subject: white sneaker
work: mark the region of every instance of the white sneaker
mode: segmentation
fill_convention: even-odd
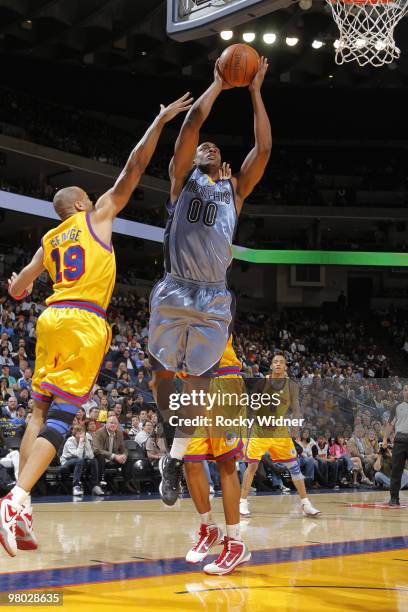
[[[16,530],[17,517],[23,509],[22,506],[17,506],[12,500],[12,494],[11,492],[0,500],[0,542],[8,554],[12,557],[16,556],[17,551]]]
[[[204,566],[203,570],[206,574],[215,575],[224,575],[232,573],[235,568],[248,562],[251,558],[251,554],[246,546],[242,541],[234,540],[226,536],[222,541],[223,549],[218,558],[211,563]]]
[[[99,485],[95,485],[92,490],[92,495],[99,496],[104,496],[104,492],[100,486]]]
[[[215,495],[215,490],[213,486],[211,484],[210,486],[210,495]]]
[[[215,545],[219,543],[223,535],[220,529],[215,525],[209,525],[201,524],[198,536],[199,536],[197,541],[193,548],[189,550],[186,556],[186,561],[193,564],[201,562],[207,557],[210,552],[210,549]]]
[[[240,500],[240,515],[244,517],[249,517],[251,514],[248,503],[248,500]]]
[[[83,496],[84,492],[82,488],[83,487],[78,486],[74,486],[73,489],[72,495],[75,496]]]
[[[316,516],[321,514],[321,511],[313,507],[313,506],[309,500],[308,499],[304,501],[302,501],[302,510],[304,515],[307,516]]]
[[[287,494],[291,493],[291,489],[285,486],[286,485],[281,485],[280,488],[281,493],[283,494]]]
[[[33,531],[32,507],[24,507],[23,509],[17,518],[16,529],[16,534],[17,548],[20,550],[36,550],[38,547],[37,539]]]

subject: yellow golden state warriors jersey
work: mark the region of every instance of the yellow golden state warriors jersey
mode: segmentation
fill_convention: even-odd
[[[271,395],[276,394],[279,396],[279,403],[273,411],[274,415],[277,417],[286,415],[290,407],[290,392],[289,385],[290,381],[289,378],[284,379],[269,377],[265,378],[265,386],[263,392]],[[281,386],[281,381],[284,381],[283,386]],[[271,414],[269,407],[269,414]],[[275,382],[276,388],[274,385]]]
[[[217,376],[236,376],[240,373],[242,365],[236,354],[232,343],[233,339],[231,334],[228,341],[224,352],[221,358],[217,372]]]
[[[232,335],[230,336],[223,354],[220,360],[218,369],[215,375],[217,377],[240,377],[240,373],[242,366],[241,362],[238,358],[233,347],[232,342]],[[186,378],[188,375],[183,372],[178,372],[177,375],[180,378]]]
[[[96,235],[92,226],[90,213],[84,211],[71,216],[55,228],[49,231],[42,239],[43,254],[43,262],[53,282],[53,294],[46,300],[47,306],[57,301],[80,300],[92,302],[106,310],[109,304],[115,283],[116,271],[115,256],[112,245],[104,244]]]

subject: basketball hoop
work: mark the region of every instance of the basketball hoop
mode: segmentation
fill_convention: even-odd
[[[336,63],[340,65],[352,61],[357,61],[360,66],[364,66],[370,64],[376,68],[390,63],[399,58],[400,52],[394,41],[394,30],[399,21],[408,12],[408,0],[327,0],[340,33],[339,39],[335,43],[336,52],[335,57]]]

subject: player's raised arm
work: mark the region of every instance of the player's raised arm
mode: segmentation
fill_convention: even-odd
[[[100,197],[95,207],[94,219],[95,221],[108,219],[112,220],[127,204],[133,192],[139,184],[140,179],[151,160],[164,126],[168,122],[180,113],[190,109],[193,99],[188,91],[186,94],[166,107],[161,104],[161,110],[159,114],[148,129],[143,137],[133,150],[124,168],[120,174],[113,187]]]
[[[258,71],[249,88],[251,95],[254,112],[254,123],[255,145],[246,158],[239,173],[234,181],[236,186],[237,202],[238,213],[240,211],[245,199],[252,191],[263,175],[270,156],[272,145],[272,136],[270,123],[261,94],[261,88],[268,66],[267,58],[261,57]]]
[[[14,272],[8,282],[8,291],[11,297],[17,300],[22,299],[28,295],[32,290],[33,283],[44,270],[45,268],[43,262],[43,250],[41,246],[37,251],[28,265],[18,274]]]
[[[192,167],[198,144],[200,129],[207,118],[212,108],[215,101],[223,89],[229,89],[230,87],[222,78],[219,72],[218,67],[219,60],[217,60],[214,69],[214,80],[210,86],[193,105],[187,115],[181,128],[180,133],[175,144],[174,155],[170,163],[169,170],[169,174],[171,182],[171,201],[175,203],[182,190],[185,178]]]

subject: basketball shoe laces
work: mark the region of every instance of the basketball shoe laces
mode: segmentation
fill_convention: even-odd
[[[207,525],[202,524],[198,533],[199,538],[196,544],[193,548],[194,552],[206,552],[211,544],[210,538],[211,534],[211,527]],[[203,550],[204,547],[204,551]]]
[[[232,539],[228,538],[228,536],[225,536],[221,542],[222,545],[223,543],[223,549],[220,555],[216,561],[214,563],[218,566],[222,566],[225,561],[227,560],[228,556],[232,554],[234,558],[236,554],[236,552],[232,550],[232,547],[234,543]]]
[[[33,524],[32,514],[25,509],[23,509],[21,513],[17,516],[16,523],[16,532],[15,534],[17,538],[21,538],[26,536],[31,532]]]

